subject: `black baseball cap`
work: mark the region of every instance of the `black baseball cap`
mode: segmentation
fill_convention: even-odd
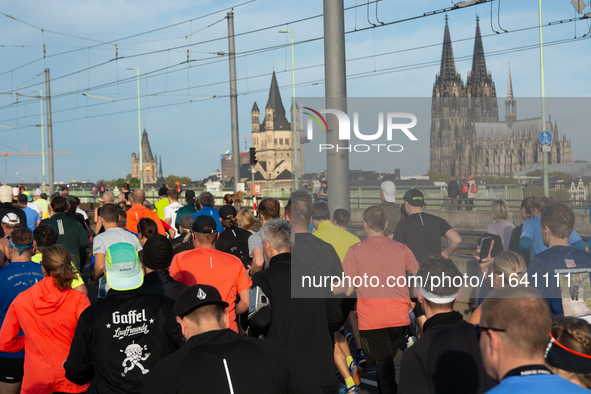
[[[143,247],[143,259],[142,261],[143,265],[152,270],[167,269],[170,265],[173,255],[173,250],[171,242],[165,237],[159,234],[154,234],[147,239]]]
[[[175,315],[181,317],[182,317],[203,306],[210,305],[218,305],[226,308],[230,305],[223,300],[218,290],[213,286],[201,284],[197,284],[184,289],[180,292],[175,303]]]
[[[188,204],[194,204],[195,202],[195,192],[191,190],[187,190],[185,193],[185,199],[186,199]]]
[[[219,213],[220,218],[225,219],[231,219],[235,218],[237,213],[235,208],[231,205],[225,205],[220,208]]]
[[[424,200],[424,196],[422,192],[421,192],[417,189],[411,189],[404,194],[403,199],[405,201],[414,206],[425,206],[426,204]]]
[[[212,216],[207,215],[203,215],[196,217],[191,228],[193,232],[209,234],[212,233],[217,233],[217,226],[216,222]],[[207,226],[211,229],[206,229]]]

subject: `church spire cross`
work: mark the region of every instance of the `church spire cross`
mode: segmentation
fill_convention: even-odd
[[[446,13],[445,18],[445,24],[443,45],[440,72],[440,76],[444,79],[449,77],[453,77],[456,75],[456,71],[454,58],[451,39],[450,34],[448,22],[448,17]]]
[[[477,15],[476,20],[476,33],[474,46],[473,59],[471,73],[471,77],[477,79],[485,79],[487,76],[487,72],[486,65],[482,40],[481,32],[479,24],[479,18]]]

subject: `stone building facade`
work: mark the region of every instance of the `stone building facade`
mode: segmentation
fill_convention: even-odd
[[[143,172],[144,184],[156,184],[163,180],[161,162],[160,165],[160,175],[158,172],[158,160],[157,156],[152,154],[147,132],[144,129],[142,136]],[[131,154],[132,173],[132,177],[140,179],[139,162],[139,156],[135,152]]]
[[[487,70],[478,16],[476,20],[476,30],[472,66],[465,84],[456,68],[448,22],[446,15],[440,71],[433,86],[430,141],[430,169],[440,173],[449,173],[453,176],[473,174],[500,176],[520,170],[525,167],[542,161],[542,153],[537,139],[542,123],[541,118],[517,120],[517,103],[514,97],[510,69],[508,81],[507,96],[505,103],[505,121],[499,121],[496,89],[491,75]],[[552,151],[547,160],[550,164],[572,163],[572,149],[571,144],[564,134],[559,134],[557,122],[552,124],[550,115],[545,128],[553,134]]]
[[[286,119],[286,112],[281,99],[275,72],[273,71],[268,101],[264,110],[264,118],[261,123],[260,118],[261,114],[256,101],[251,109],[252,129],[252,145],[256,150],[256,155],[258,162],[255,166],[255,181],[268,184],[290,183],[295,170],[293,163],[293,141],[292,124]],[[303,152],[298,132],[298,172],[300,176],[305,173]],[[293,104],[290,110],[290,118],[296,121],[296,130],[299,130],[298,117],[298,107],[296,103],[294,115]]]

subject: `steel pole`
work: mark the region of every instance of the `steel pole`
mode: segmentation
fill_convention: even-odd
[[[45,191],[46,174],[45,169],[45,161],[44,138],[44,129],[43,98],[42,91],[41,89],[39,90],[35,90],[32,92],[37,92],[39,93],[40,103],[40,113],[41,121],[40,125],[41,129],[41,133],[42,167],[42,185],[41,189],[44,193]]]
[[[44,136],[44,128],[43,109],[43,105],[42,90],[39,90],[40,96],[40,100],[41,122],[41,136],[42,164],[42,176],[43,182],[42,187],[42,191],[45,192],[46,177],[45,162]]]
[[[546,119],[545,87],[544,68],[544,62],[543,39],[542,16],[542,0],[538,0],[539,10],[539,31],[540,53],[540,66],[541,88],[541,104],[542,120],[541,131],[546,130]],[[548,171],[548,152],[543,152],[543,191],[545,196],[549,198]]]
[[[240,181],[240,162],[238,117],[237,100],[236,71],[235,51],[234,30],[233,11],[227,12],[228,28],[229,62],[230,90],[231,118],[231,138],[232,148],[233,166],[234,192],[238,192],[238,184]]]
[[[294,42],[294,33],[291,29],[291,40],[292,62],[292,98],[293,96],[292,104],[293,110],[291,114],[292,131],[293,135],[294,153],[294,177],[295,175],[294,191],[298,189],[299,177],[299,164],[298,159],[299,139],[298,132],[296,126],[297,113],[296,110],[295,74]]]
[[[343,0],[323,0],[325,79],[326,109],[337,109],[346,113],[347,107],[345,48],[344,25],[344,11]],[[327,144],[332,144],[336,149],[327,150],[327,177],[331,185],[328,199],[330,212],[340,208],[350,211],[349,166],[349,145],[347,140],[340,141],[338,137],[338,122],[334,114],[328,114],[326,118],[328,126],[326,136]]]
[[[141,115],[140,92],[139,69],[139,67],[136,68],[137,82],[138,104],[138,121],[139,143],[139,162],[140,184],[140,189],[144,189],[143,166],[143,157],[142,144],[141,121]]]
[[[45,69],[46,89],[46,97],[47,119],[48,146],[48,159],[49,181],[49,193],[51,196],[54,192],[54,167],[52,127],[51,112],[51,101],[50,86],[49,69],[47,68]]]

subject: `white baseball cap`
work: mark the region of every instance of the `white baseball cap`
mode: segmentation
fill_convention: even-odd
[[[15,213],[11,212],[8,212],[2,219],[2,223],[5,224],[17,225],[20,224],[20,221],[18,217]]]
[[[34,191],[34,195],[37,196],[41,196],[42,192],[40,188],[38,188]]]
[[[13,187],[12,190],[13,197],[14,195],[15,197],[19,195],[20,194],[19,192],[19,188],[17,187]]]
[[[388,202],[394,203],[395,201],[396,188],[394,183],[391,181],[384,181],[381,185],[381,191],[382,191],[384,195],[384,199]]]
[[[4,185],[0,187],[0,202],[4,203],[8,203],[12,201],[12,197],[13,197],[12,193],[12,189],[9,185]]]

